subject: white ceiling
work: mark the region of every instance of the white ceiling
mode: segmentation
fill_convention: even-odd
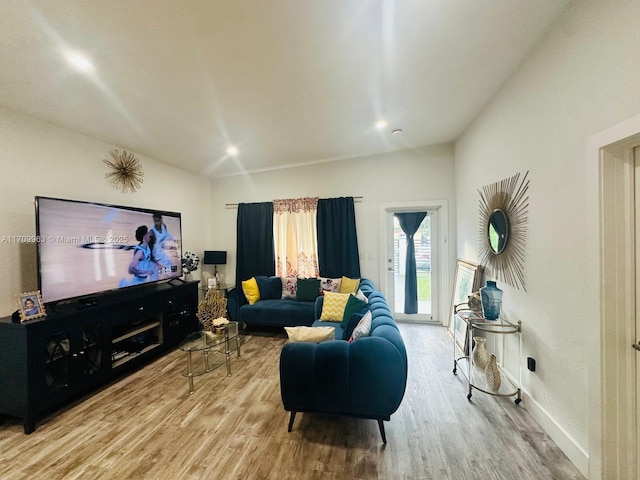
[[[342,159],[452,141],[460,134],[559,15],[570,0],[73,0],[2,0],[0,19],[0,106],[28,114],[131,151],[213,177]],[[94,71],[89,76],[71,68],[65,58],[69,51],[81,52],[93,62]],[[388,120],[388,127],[379,132],[373,127],[379,116]],[[236,159],[225,154],[228,144],[236,145],[240,152]],[[402,136],[391,136],[391,129],[403,128]]]

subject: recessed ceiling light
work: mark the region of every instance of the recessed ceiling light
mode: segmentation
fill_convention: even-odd
[[[234,146],[229,146],[226,151],[228,155],[235,156],[238,154],[238,149]]]
[[[395,129],[392,131],[392,135],[396,136],[400,136],[403,132],[403,130],[401,129]]]
[[[375,128],[378,130],[382,130],[387,126],[387,122],[386,121],[381,119],[382,120],[377,121],[375,125]]]
[[[93,71],[93,66],[91,62],[85,57],[81,55],[73,53],[67,56],[67,59],[75,69],[85,72]]]

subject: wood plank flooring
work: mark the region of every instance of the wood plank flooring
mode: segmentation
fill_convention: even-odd
[[[475,393],[472,402],[467,401],[464,380],[452,374],[452,342],[444,328],[430,325],[399,324],[409,354],[409,376],[406,394],[400,409],[385,424],[388,444],[382,445],[376,421],[298,413],[292,433],[287,433],[288,413],[283,410],[280,398],[278,369],[279,353],[286,340],[278,336],[248,335],[240,358],[232,358],[232,376],[227,378],[224,366],[195,380],[195,393],[189,396],[187,379],[180,375],[185,363],[184,352],[174,351],[39,425],[34,433],[25,436],[19,420],[10,419],[0,426],[0,480],[37,479],[238,479],[319,480],[358,479],[440,479],[568,480],[584,478],[526,411],[525,401],[517,407],[511,398],[498,398]]]

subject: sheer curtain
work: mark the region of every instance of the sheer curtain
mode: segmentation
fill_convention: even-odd
[[[276,260],[276,275],[282,277],[310,277],[314,278],[319,276],[318,265],[317,231],[316,224],[318,197],[306,197],[305,198],[277,200],[273,201],[274,212],[273,235]]]

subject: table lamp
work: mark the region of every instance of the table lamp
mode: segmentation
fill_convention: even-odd
[[[219,276],[217,270],[217,265],[225,265],[227,262],[227,251],[205,251],[204,256],[203,263],[206,265],[214,265],[214,276],[216,284],[216,288],[220,286],[220,281]]]

